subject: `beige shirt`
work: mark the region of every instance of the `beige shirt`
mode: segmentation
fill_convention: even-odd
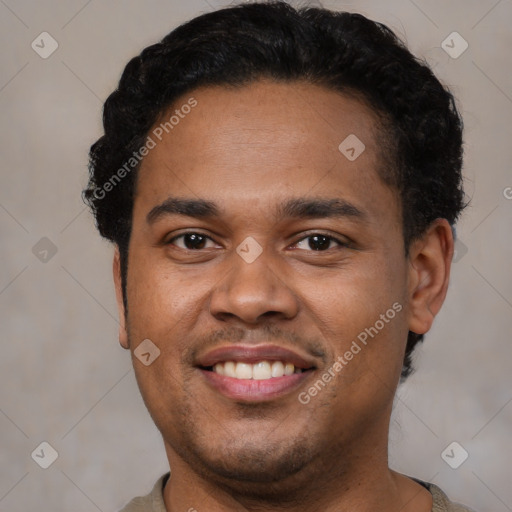
[[[164,504],[163,495],[163,488],[170,474],[168,473],[160,478],[155,485],[151,493],[144,497],[139,497],[135,498],[122,509],[118,512],[167,512]],[[433,505],[432,512],[473,512],[472,510],[464,506],[451,502],[446,495],[440,488],[433,484],[420,481],[415,479],[419,483],[425,486],[431,493],[433,497]]]

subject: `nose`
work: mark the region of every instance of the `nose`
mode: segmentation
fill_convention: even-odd
[[[257,324],[264,319],[274,318],[289,319],[295,317],[298,311],[298,301],[296,296],[285,282],[285,276],[277,270],[277,265],[271,266],[271,256],[264,251],[255,261],[248,263],[234,251],[228,263],[231,267],[226,276],[217,285],[211,296],[210,303],[210,313],[219,320],[226,321],[235,318],[246,324]]]

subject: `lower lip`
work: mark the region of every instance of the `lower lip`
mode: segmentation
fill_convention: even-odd
[[[264,380],[244,379],[238,379],[220,375],[213,371],[209,371],[201,369],[200,371],[211,386],[223,395],[231,399],[249,402],[256,402],[267,401],[278,398],[290,393],[295,390],[312,374],[311,370],[293,374],[288,376],[276,377]]]

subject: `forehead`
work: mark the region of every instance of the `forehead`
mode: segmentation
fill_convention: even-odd
[[[266,198],[337,195],[348,196],[364,203],[374,203],[377,196],[391,193],[379,177],[377,169],[384,164],[378,144],[378,119],[368,106],[355,98],[313,84],[275,82],[262,80],[239,88],[217,86],[197,89],[181,97],[160,118],[149,133],[156,145],[143,160],[139,172],[135,206],[145,206],[146,212],[170,195],[200,198],[215,197],[218,202],[226,202],[233,206],[263,205]],[[192,109],[182,107],[192,102],[197,102]]]

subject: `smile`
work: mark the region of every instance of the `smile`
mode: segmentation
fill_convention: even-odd
[[[295,373],[302,373],[305,369],[297,368],[293,363],[281,361],[263,361],[253,364],[242,362],[227,361],[217,363],[213,366],[212,371],[220,375],[241,380],[265,380],[293,375]]]
[[[240,402],[263,402],[277,399],[298,391],[306,379],[311,376],[316,368],[316,360],[312,355],[295,347],[287,348],[273,344],[255,345],[246,345],[237,344],[222,346],[201,355],[196,362],[196,366],[203,376],[209,388],[227,398]]]

